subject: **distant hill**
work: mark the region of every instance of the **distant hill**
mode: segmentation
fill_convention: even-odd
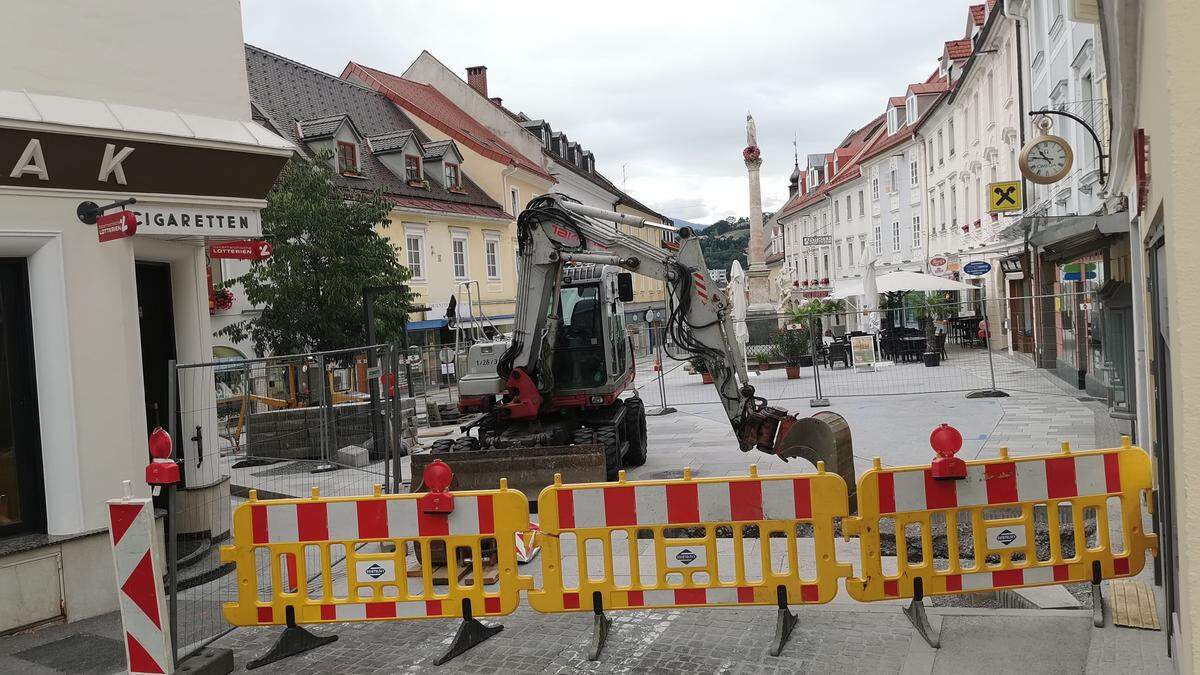
[[[672,218],[673,225],[678,228],[688,227],[697,232],[703,231],[708,225],[692,222],[677,218]]]

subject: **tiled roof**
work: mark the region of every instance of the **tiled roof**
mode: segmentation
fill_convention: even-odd
[[[526,157],[431,86],[413,81],[351,62],[343,70],[342,79],[358,82],[382,94],[405,111],[422,119],[457,141],[494,161],[518,167],[548,180],[554,180],[537,163]]]
[[[439,159],[443,157],[453,145],[452,141],[446,140],[441,141],[433,141],[427,142],[422,145],[424,154],[424,159],[428,160],[433,159]]]
[[[877,135],[886,133],[886,128],[883,124],[884,116],[880,115],[859,129],[851,133],[835,152],[841,157],[848,156],[848,162],[839,161],[839,172],[829,180],[805,194],[798,194],[790,199],[777,211],[777,217],[788,215],[806,207],[824,198],[828,192],[861,175],[861,169],[858,164],[862,157],[863,152]],[[826,155],[809,155],[809,157],[822,156]]]
[[[307,120],[301,120],[296,123],[301,138],[307,141],[331,137],[343,123],[347,116],[342,114]]]
[[[889,98],[889,106],[905,107],[906,102],[906,98],[903,96],[894,96]]]
[[[908,89],[908,93],[919,95],[946,92],[949,88],[949,84],[944,79],[936,82],[920,83],[911,84]]]
[[[409,140],[414,138],[414,133],[410,130],[396,132],[368,137],[368,143],[373,153],[378,154],[384,154],[401,150],[406,146]]]
[[[866,159],[877,156],[909,139],[937,107],[946,94],[942,93],[921,115],[913,124],[906,124],[902,126],[893,134],[884,134],[877,138],[863,154],[860,159]]]
[[[973,22],[976,26],[982,26],[984,23],[986,15],[986,7],[982,4],[977,5],[973,5],[969,7],[970,15]]]
[[[256,47],[246,45],[246,63],[250,97],[254,109],[274,131],[295,144],[303,153],[313,154],[305,138],[301,137],[298,122],[337,119],[348,116],[358,133],[368,138],[386,138],[402,132],[412,133],[419,142],[429,141],[403,112],[383,96],[363,86],[346,81]],[[505,219],[510,218],[499,204],[490,198],[467,176],[463,176],[463,193],[450,192],[431,181],[428,189],[410,186],[400,177],[392,173],[373,152],[361,152],[359,156],[361,177],[336,176],[338,186],[361,190],[384,190],[389,198],[407,198],[419,201],[423,210],[465,213],[464,209],[479,211],[476,215]]]
[[[951,59],[958,60],[970,57],[972,50],[972,42],[968,39],[962,39],[945,42],[945,51]]]

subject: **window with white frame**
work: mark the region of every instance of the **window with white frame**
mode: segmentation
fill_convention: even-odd
[[[460,280],[468,278],[468,256],[467,252],[468,244],[468,237],[466,233],[454,233],[452,236],[452,270],[455,278]]]
[[[834,207],[833,212],[834,213],[833,218],[834,224],[838,224],[840,221],[840,200],[835,200],[833,206]]]
[[[993,72],[988,72],[986,79],[986,90],[988,102],[988,119],[989,123],[995,121],[996,112],[995,103],[995,93]]]
[[[931,174],[934,170],[934,163],[933,142],[931,138],[926,141],[926,153],[929,171]]]
[[[940,166],[944,164],[944,133],[942,129],[937,130],[938,164]]]
[[[899,221],[893,221],[892,226],[892,249],[895,253],[901,250],[901,230]]]
[[[906,100],[906,104],[905,108],[906,112],[906,124],[911,125],[915,123],[917,118],[917,99],[915,95],[910,95]]]
[[[972,99],[973,126],[975,131],[975,135],[978,136],[981,128],[980,123],[980,109],[979,92],[974,92]]]
[[[494,280],[499,280],[501,276],[500,263],[500,237],[499,233],[485,233],[485,255],[486,273],[489,279]]]
[[[843,266],[843,253],[842,242],[839,240],[836,244],[836,264],[838,269],[841,269]]]
[[[851,219],[852,213],[851,200],[851,196],[847,194],[846,199],[846,205],[845,209],[846,217],[848,221]]]
[[[912,159],[910,162],[910,187],[918,187],[918,163],[916,159]]]
[[[411,278],[419,280],[424,278],[425,261],[424,260],[424,244],[425,238],[423,232],[411,230],[406,232],[407,265],[410,271]]]
[[[922,247],[922,241],[921,222],[919,214],[912,217],[912,246],[914,249]]]
[[[897,107],[893,106],[888,109],[887,116],[887,126],[888,134],[892,135],[896,133],[900,126],[899,119],[899,111]]]
[[[953,119],[951,118],[948,122],[947,128],[948,144],[948,153],[952,158],[955,154],[955,132]]]
[[[876,202],[879,198],[879,183],[878,178],[873,177],[871,181],[871,187],[872,199]]]
[[[512,187],[510,190],[511,214],[515,217],[519,214],[521,207],[518,188]]]
[[[881,226],[877,223],[874,227],[874,248],[877,255],[882,253],[882,233]]]
[[[864,190],[858,190],[858,207],[859,215],[862,216],[865,214]]]
[[[889,170],[889,193],[894,193],[898,191],[897,176],[897,170],[894,164],[894,159],[893,161],[893,166]]]
[[[946,229],[946,206],[945,191],[942,187],[939,191],[939,211],[941,227],[942,231]]]

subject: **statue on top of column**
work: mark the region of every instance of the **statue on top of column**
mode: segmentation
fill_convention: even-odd
[[[749,112],[746,117],[746,137],[747,145],[743,152],[744,159],[747,163],[760,161],[760,151],[757,144],[757,139],[756,124],[751,114]]]

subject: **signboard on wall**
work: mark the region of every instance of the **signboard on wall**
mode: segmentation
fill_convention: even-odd
[[[214,259],[263,260],[270,257],[272,252],[271,244],[263,240],[246,239],[230,241],[213,244],[208,247],[209,257]]]
[[[139,204],[129,209],[137,217],[139,233],[160,236],[166,235],[240,238],[253,238],[262,236],[261,218],[257,210],[243,209],[223,209],[199,206]]]
[[[128,209],[98,216],[96,222],[98,239],[100,243],[134,236],[138,229],[138,224],[134,215]]]
[[[832,235],[820,235],[816,236],[808,236],[802,237],[802,246],[817,246],[832,245],[833,241]]]

